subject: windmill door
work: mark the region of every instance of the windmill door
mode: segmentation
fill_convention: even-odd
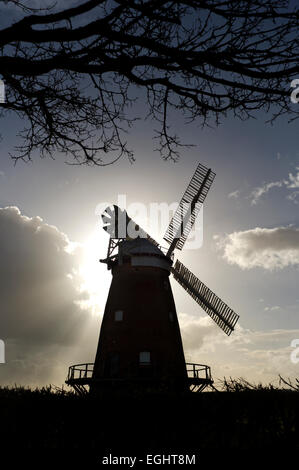
[[[120,354],[117,352],[111,352],[108,356],[105,362],[105,371],[104,373],[105,377],[109,378],[116,377],[119,375],[119,370]]]

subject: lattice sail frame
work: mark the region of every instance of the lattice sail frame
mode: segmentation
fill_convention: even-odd
[[[212,170],[207,168],[201,164],[199,164],[196,169],[194,174],[185,192],[173,217],[166,231],[164,238],[170,245],[169,253],[171,252],[176,248],[180,250],[182,249],[187,238],[195,222],[197,216],[210,188],[214,180],[216,174]]]
[[[192,273],[178,260],[177,260],[174,267],[171,269],[174,277],[191,296],[216,323],[225,333],[229,336],[233,330],[240,316],[237,314]]]

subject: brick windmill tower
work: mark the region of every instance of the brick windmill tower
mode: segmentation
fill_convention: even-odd
[[[108,207],[102,215],[104,228],[110,236],[106,260],[101,260],[112,273],[112,280],[107,300],[94,364],[81,364],[70,367],[66,383],[73,386],[78,393],[88,393],[88,387],[92,393],[104,393],[134,391],[182,392],[187,390],[200,391],[213,383],[209,366],[198,364],[186,364],[185,360],[177,314],[169,278],[171,274],[228,336],[232,332],[239,316],[220,299],[181,263],[177,260],[173,267],[173,253],[175,249],[182,249],[216,174],[199,164],[168,227],[164,238],[169,244],[168,250],[163,250],[156,241],[142,229],[122,210],[116,206]]]

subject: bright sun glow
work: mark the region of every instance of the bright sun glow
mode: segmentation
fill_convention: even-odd
[[[110,278],[106,264],[100,263],[98,259],[106,258],[107,252],[108,240],[104,233],[102,238],[97,231],[92,234],[85,242],[82,247],[83,249],[83,254],[82,263],[80,269],[80,274],[83,280],[82,290],[87,291],[90,298],[82,303],[88,308],[91,308],[93,314],[102,314],[104,309],[110,282]]]

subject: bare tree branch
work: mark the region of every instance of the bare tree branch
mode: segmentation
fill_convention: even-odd
[[[299,110],[290,100],[290,83],[299,71],[299,15],[297,7],[291,10],[286,0],[195,0],[175,2],[160,0],[126,0],[122,1],[90,0],[60,11],[54,3],[47,9],[36,11],[24,2],[12,1],[23,11],[24,17],[0,32],[0,71],[6,84],[7,98],[1,113],[12,111],[27,123],[21,134],[23,140],[12,158],[28,160],[37,149],[41,156],[51,156],[57,153],[71,154],[74,162],[101,165],[110,164],[124,156],[133,161],[133,152],[127,147],[126,134],[138,117],[134,107],[136,96],[143,93],[147,114],[160,125],[156,132],[159,150],[164,159],[177,160],[182,144],[171,123],[176,114],[184,116],[186,122],[195,121],[202,125],[219,124],[228,114],[246,120],[260,110],[271,112],[270,121],[286,113],[291,121],[298,118]]]

